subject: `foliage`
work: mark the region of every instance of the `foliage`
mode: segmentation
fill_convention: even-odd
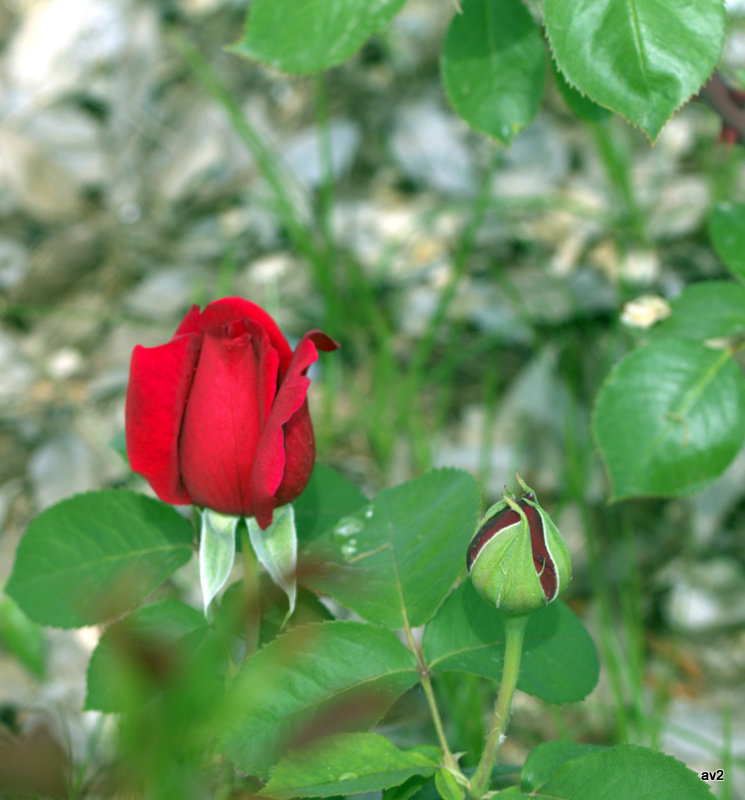
[[[442,51],[442,79],[453,109],[476,129],[506,143],[533,118],[542,96],[545,54],[541,33],[543,27],[562,80],[601,106],[615,111],[655,139],[669,117],[699,90],[717,65],[724,39],[725,17],[722,0],[662,2],[658,0],[546,0],[539,20],[534,20],[522,3],[515,0],[464,0],[454,15]],[[262,61],[286,72],[305,73],[329,67],[351,56],[371,34],[383,29],[403,4],[400,0],[318,2],[314,0],[295,0],[280,7],[269,0],[259,0],[250,7],[244,37],[232,48],[234,53]]]
[[[359,507],[360,495],[344,477],[319,466],[298,506],[301,549],[298,579],[360,614],[366,621],[305,622],[292,616],[285,630],[254,653],[243,625],[250,610],[221,603],[211,624],[192,607],[169,599],[143,604],[108,626],[90,660],[86,708],[125,713],[129,726],[148,719],[153,702],[175,721],[191,715],[190,737],[175,746],[178,759],[214,744],[239,770],[267,781],[260,794],[271,797],[329,796],[434,781],[445,797],[458,792],[459,771],[435,747],[402,749],[381,734],[365,732],[420,680],[429,692],[429,676],[456,670],[499,681],[505,661],[504,616],[481,601],[470,583],[458,583],[479,504],[475,482],[468,474],[451,469],[432,472],[387,491]],[[190,554],[184,520],[167,506],[126,491],[104,491],[70,498],[49,509],[33,524],[19,552],[7,591],[30,616],[47,624],[79,625],[104,622],[134,605]],[[525,633],[525,656],[518,687],[553,704],[578,701],[591,691],[599,674],[594,645],[578,618],[560,603],[534,615]],[[647,787],[678,780],[681,791],[690,786],[689,774],[675,761],[642,748],[618,748],[588,752],[578,748],[544,757],[538,749],[525,766],[522,790],[545,784],[558,796],[578,799],[604,786],[611,769],[627,792],[643,771]],[[31,589],[49,585],[54,588],[55,607]],[[81,604],[80,587],[94,587],[97,603]],[[412,628],[424,625],[421,647],[414,642]],[[118,529],[106,509],[115,509],[125,523]],[[590,782],[582,789],[574,788],[578,774]],[[275,615],[265,596],[261,614]],[[101,575],[116,589],[108,597]],[[74,580],[62,580],[74,565]],[[148,518],[133,518],[144,507]],[[100,543],[94,558],[91,541]]]
[[[525,626],[520,675],[509,666],[509,619],[481,601],[464,575],[464,557],[480,508],[479,490],[471,474],[452,469],[431,471],[368,499],[350,480],[318,466],[304,493],[265,540],[249,519],[244,542],[244,580],[227,588],[220,604],[213,604],[230,573],[240,524],[228,526],[208,577],[207,617],[175,598],[171,579],[195,551],[193,527],[170,507],[125,490],[95,492],[61,501],[34,520],[19,548],[0,618],[0,636],[34,671],[44,671],[38,624],[71,628],[94,624],[107,625],[88,667],[86,708],[121,714],[120,736],[146,764],[142,778],[158,796],[201,797],[213,781],[271,798],[329,797],[383,789],[385,800],[478,797],[448,746],[433,687],[446,687],[449,676],[498,683],[512,670],[518,689],[548,703],[567,704],[583,700],[596,686],[600,666],[593,640],[571,608],[558,602],[536,613]],[[642,231],[620,153],[607,130],[613,112],[655,139],[670,116],[701,89],[719,61],[726,20],[721,1],[546,0],[539,12],[515,0],[463,0],[449,25],[441,56],[443,88],[455,112],[474,129],[507,146],[537,113],[550,74],[571,112],[591,126],[616,175],[628,225]],[[715,250],[736,280],[707,281],[688,287],[673,301],[670,317],[640,335],[637,346],[612,367],[593,408],[592,432],[609,474],[612,501],[647,495],[669,497],[699,490],[721,476],[745,442],[745,385],[738,361],[745,321],[744,205],[725,203],[715,207],[708,227]],[[487,786],[498,797],[625,798],[712,797],[706,785],[675,759],[630,743],[609,747],[561,741],[539,744],[511,780],[495,769]],[[403,6],[403,0],[253,1],[244,35],[230,51],[291,73],[317,72],[353,56],[369,36],[382,33]],[[329,266],[330,239],[320,242],[295,210],[271,151],[242,119],[239,108],[187,44],[182,52],[224,106],[266,176],[292,243],[307,258],[321,287],[334,286]],[[430,361],[436,331],[455,293],[470,247],[467,242],[397,397],[404,405]],[[440,747],[412,743],[382,722],[424,693]],[[250,576],[249,543],[287,597],[278,598]],[[369,292],[363,310],[384,340],[387,323]],[[382,376],[395,375],[393,352],[383,349],[376,362]],[[487,206],[482,195],[474,202],[471,240]],[[576,460],[568,482],[579,495],[581,466]],[[164,765],[197,764],[205,777]],[[596,584],[603,615],[609,604]],[[368,426],[381,427],[373,413]]]

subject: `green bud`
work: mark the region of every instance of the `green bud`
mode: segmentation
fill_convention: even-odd
[[[510,492],[490,508],[482,519],[467,551],[467,566],[475,588],[488,603],[509,614],[527,614],[541,609],[557,598],[571,579],[571,562],[568,548],[555,524],[539,504],[533,491],[517,476],[525,495],[518,500]]]

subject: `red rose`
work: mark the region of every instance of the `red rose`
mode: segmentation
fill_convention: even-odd
[[[153,348],[134,347],[126,403],[126,442],[131,468],[146,478],[160,499],[171,504],[196,504],[230,515],[254,516],[263,530],[271,523],[275,507],[291,502],[303,491],[312,473],[315,457],[314,436],[306,399],[309,381],[304,373],[318,358],[317,349],[332,351],[339,345],[318,330],[304,335],[294,352],[272,318],[259,306],[234,296],[209,303],[201,313],[196,305],[187,313],[169,343]]]

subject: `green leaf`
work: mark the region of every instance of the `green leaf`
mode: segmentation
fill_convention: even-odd
[[[0,645],[15,656],[19,661],[38,677],[45,677],[46,657],[44,635],[42,629],[28,618],[14,601],[8,595],[0,593]]]
[[[258,795],[285,800],[297,797],[327,797],[368,792],[400,784],[414,775],[431,776],[437,769],[437,763],[414,750],[402,751],[381,735],[373,733],[344,733],[324,738],[301,750],[293,752],[280,761],[273,770],[271,779]]]
[[[550,779],[558,769],[566,762],[573,759],[605,748],[599,745],[585,744],[568,741],[550,741],[542,744],[533,749],[528,756],[523,767],[521,784],[524,791],[533,791]]]
[[[431,617],[447,595],[465,565],[465,554],[475,526],[479,502],[477,483],[468,473],[452,469],[441,469],[380,493],[374,502],[356,514],[345,517],[314,542],[311,557],[324,563],[324,568],[307,580],[312,587],[330,595],[365,619],[392,629],[403,628],[407,619],[412,628],[421,625]]]
[[[725,17],[723,0],[554,0],[544,0],[545,25],[556,61],[569,82],[599,104],[617,112],[643,129],[653,141],[669,117],[699,89],[712,73],[719,60],[724,39]]]
[[[226,584],[234,563],[236,547],[235,534],[240,517],[231,515],[224,515],[206,507],[201,514],[201,522],[199,556],[199,571],[204,613],[210,613],[210,605],[216,596]]]
[[[197,631],[208,632],[204,615],[192,607],[173,600],[166,600],[139,608],[126,618],[113,624],[104,632],[89,662],[85,708],[109,712],[120,712],[130,710],[150,699],[171,680],[173,671],[184,664],[185,657],[180,645],[186,636]]]
[[[18,547],[16,559],[6,590],[31,619],[42,624],[68,628],[100,623],[128,611],[190,559],[192,552],[192,526],[170,506],[136,493],[123,490],[103,490],[68,498],[49,508],[32,521]]]
[[[237,767],[251,774],[264,775],[290,745],[302,738],[312,739],[315,730],[325,732],[365,728],[375,723],[398,697],[417,681],[416,658],[392,633],[380,628],[357,622],[336,621],[296,627],[278,638],[247,660],[238,675],[229,695],[221,739],[223,751]]]
[[[526,629],[518,689],[551,703],[565,703],[579,701],[595,687],[599,672],[599,664],[594,643],[578,618],[559,600],[532,615]],[[483,601],[472,586],[471,581],[467,579],[452,593],[425,629],[422,644],[422,653],[428,665],[434,672],[459,671],[499,680],[502,673],[505,636],[503,614]]]
[[[385,28],[404,4],[406,0],[282,0],[253,0],[250,6],[245,33],[242,39],[229,49],[232,53],[262,61],[281,70],[292,73],[305,73],[318,71],[345,61],[359,49],[367,38]]]
[[[593,752],[564,762],[551,777],[543,782],[531,792],[530,796],[550,797],[559,800],[627,800],[631,798],[643,798],[647,800],[669,800],[673,798],[683,798],[687,800],[712,800],[713,796],[708,787],[699,777],[674,758],[643,747],[626,744]]]
[[[745,203],[716,203],[709,220],[709,233],[715,250],[722,261],[734,276],[745,280]]]
[[[673,339],[661,339],[634,351],[616,365],[599,393],[594,410],[593,431],[608,470],[612,486],[612,501],[634,496],[671,496],[701,489],[721,474],[740,449],[745,438],[745,380],[728,351],[710,349],[696,342]]]
[[[367,498],[355,484],[334,470],[321,464],[316,464],[311,479],[302,494],[294,501],[295,517],[298,539],[301,544],[307,544],[317,538],[341,518],[359,510],[368,502]]]
[[[580,120],[591,123],[602,123],[610,117],[610,111],[596,103],[577,89],[568,83],[552,59],[552,72],[558,89],[569,110]]]
[[[523,4],[514,0],[464,0],[461,12],[454,15],[445,39],[441,63],[442,79],[447,96],[454,110],[473,128],[506,144],[533,119],[540,103],[545,79],[545,49],[540,31]]]
[[[701,343],[713,339],[722,339],[739,335],[745,332],[745,286],[729,281],[706,281],[688,286],[671,304],[671,315],[652,329],[653,335],[657,337],[688,339]]]
[[[382,793],[382,800],[408,800],[414,796],[419,800],[437,800],[438,794],[434,785],[434,781],[430,778],[419,775],[415,775],[399,785],[385,789]],[[417,751],[436,762],[440,760],[441,756],[439,748],[429,745],[418,745],[411,749]],[[432,791],[425,790],[425,786]]]
[[[292,504],[275,509],[272,523],[263,531],[254,517],[246,518],[251,545],[258,560],[274,581],[286,594],[289,604],[288,617],[294,612],[297,594],[296,576],[297,566],[297,536]]]

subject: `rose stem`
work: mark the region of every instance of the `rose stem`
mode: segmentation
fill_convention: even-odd
[[[261,617],[259,576],[259,568],[257,559],[253,551],[248,534],[247,526],[244,522],[241,527],[244,592],[244,605],[246,644],[244,660],[257,650],[259,642]]]
[[[473,798],[482,798],[488,787],[491,774],[508,720],[511,706],[518,678],[525,629],[529,615],[507,617],[505,621],[506,641],[502,678],[491,725],[479,764],[470,781],[470,793]]]

